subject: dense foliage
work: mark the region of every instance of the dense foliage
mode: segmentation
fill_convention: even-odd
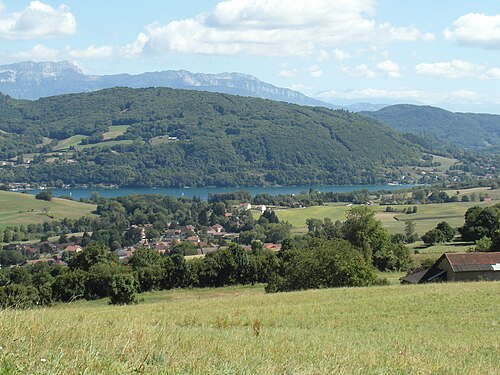
[[[467,241],[481,241],[478,250],[485,251],[500,251],[500,204],[488,207],[483,207],[475,206],[468,209],[465,215],[465,223],[459,230],[463,239]]]
[[[105,183],[126,186],[179,186],[291,184],[363,184],[387,181],[386,168],[417,163],[421,156],[420,148],[390,129],[371,119],[349,112],[299,106],[278,102],[213,93],[158,88],[142,89],[115,88],[92,93],[65,95],[40,99],[36,101],[22,101],[3,96],[0,98],[1,130],[9,133],[9,137],[17,139],[17,155],[41,150],[42,137],[60,141],[75,135],[87,136],[85,143],[99,143],[99,147],[67,152],[72,161],[48,162],[46,157],[35,158],[28,168],[14,166],[3,169],[1,181],[52,183],[58,181],[69,184]],[[101,142],[110,125],[129,125],[126,132],[115,140],[133,140],[132,145]],[[12,151],[7,140],[0,137],[0,158],[12,157]],[[52,144],[45,144],[45,151],[50,151]]]
[[[375,112],[365,112],[366,115],[379,120],[399,131],[411,133],[419,136],[422,141],[427,142],[427,149],[434,147],[440,147],[429,135],[433,136],[444,142],[451,142],[458,146],[466,148],[483,148],[492,146],[497,147],[500,145],[500,116],[487,114],[458,113],[454,113],[438,108],[427,106],[419,106],[404,104],[385,107]],[[417,139],[411,140],[418,143]]]

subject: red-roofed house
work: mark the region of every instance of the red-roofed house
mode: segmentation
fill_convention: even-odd
[[[474,253],[445,253],[439,258],[431,268],[416,271],[411,273],[400,279],[401,283],[411,283],[416,284],[437,281],[464,281],[495,280],[500,281],[500,252],[486,252],[484,253],[476,252]]]
[[[67,252],[76,253],[81,252],[83,250],[81,246],[73,244],[70,244],[63,249],[63,250]]]

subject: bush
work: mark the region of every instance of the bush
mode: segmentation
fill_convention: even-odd
[[[110,285],[110,304],[117,305],[125,305],[129,304],[136,303],[136,298],[135,294],[137,290],[136,285],[136,280],[132,274],[117,274],[112,277]]]
[[[50,201],[52,200],[53,196],[52,192],[50,191],[44,190],[46,191],[42,191],[35,195],[35,198],[39,200]]]
[[[360,251],[356,250],[349,242],[342,240],[335,240],[331,241],[314,239],[301,249],[286,248],[280,252],[281,263],[278,274],[273,275],[266,288],[266,292],[275,292],[321,288],[375,285],[377,278],[374,268],[366,261]]]
[[[422,236],[422,241],[428,245],[434,245],[437,243],[445,242],[446,241],[446,237],[444,233],[440,230],[435,228],[429,231]]]

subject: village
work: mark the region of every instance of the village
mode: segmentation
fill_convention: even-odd
[[[231,243],[239,243],[239,232],[228,231],[220,224],[208,226],[192,225],[177,225],[173,223],[168,223],[167,227],[159,236],[152,238],[147,235],[149,230],[153,230],[153,224],[131,225],[123,234],[127,232],[136,232],[138,240],[133,245],[117,248],[113,252],[119,261],[125,263],[132,257],[138,248],[149,248],[154,250],[162,256],[178,253],[188,258],[202,256],[226,247]],[[69,237],[65,235],[53,238],[44,238],[40,241],[32,243],[12,243],[4,246],[4,250],[17,251],[26,257],[25,265],[33,265],[39,263],[47,263],[51,265],[67,266],[67,261],[82,251],[87,244],[92,241],[91,237],[92,233],[85,232],[80,235],[73,235]],[[223,215],[230,221],[234,223],[233,227],[241,227],[241,222],[238,213],[251,210],[262,213],[268,209],[265,205],[253,205],[245,202],[234,208],[232,212],[227,212]],[[281,250],[281,243],[263,243],[262,248],[275,251]],[[245,250],[250,250],[252,246],[241,244]]]

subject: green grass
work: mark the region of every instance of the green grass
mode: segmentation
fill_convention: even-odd
[[[416,234],[422,235],[442,221],[446,221],[453,227],[459,227],[463,225],[465,212],[472,206],[486,206],[495,204],[497,202],[493,202],[464,202],[437,204],[417,205],[418,211],[416,214],[404,214],[400,212],[385,212],[387,206],[374,206],[372,207],[376,214],[376,218],[382,221],[383,226],[391,233],[403,233],[405,226],[405,221],[412,220],[416,226]],[[323,219],[329,216],[333,221],[340,220],[345,220],[345,213],[350,207],[345,204],[341,205],[337,205],[314,206],[301,209],[291,209],[275,210],[280,220],[288,221],[295,229],[295,233],[304,232],[307,230],[305,221],[309,218]],[[410,205],[397,206],[391,206],[399,211],[414,206]]]
[[[129,125],[115,125],[113,126],[109,126],[109,131],[103,134],[104,140],[108,140],[113,139],[119,136],[124,134],[129,127]]]
[[[499,283],[465,283],[332,289],[265,295],[261,286],[198,290],[179,290],[146,294],[143,303],[133,306],[117,307],[107,306],[106,301],[82,302],[24,311],[0,310],[0,372],[19,374],[131,374],[135,373],[162,374],[497,374],[500,366],[500,307],[498,303]]]
[[[175,140],[170,140],[168,139],[168,135],[164,136],[161,136],[155,137],[151,139],[149,141],[151,145],[156,145],[165,143],[169,143],[176,142]]]
[[[109,141],[101,142],[93,144],[81,145],[74,147],[78,150],[81,150],[89,148],[104,147],[109,147],[117,145],[121,145],[132,144],[134,140],[120,140],[118,141]]]
[[[486,197],[490,197],[494,199],[495,200],[500,200],[500,189],[493,189],[493,190],[489,187],[476,187],[478,188],[448,190],[444,191],[450,196],[454,196],[455,195],[460,199],[465,195],[469,196],[470,198],[471,194],[476,193],[479,197],[479,193]],[[459,194],[456,194],[458,190]]]
[[[55,151],[64,150],[69,148],[72,146],[77,147],[75,146],[79,145],[82,140],[87,138],[87,136],[81,135],[75,135],[66,139],[59,141],[57,145],[53,147],[54,152]]]
[[[339,220],[345,220],[345,212],[350,208],[346,202],[342,204],[331,204],[320,206],[313,206],[304,208],[282,209],[275,210],[280,220],[287,221],[295,228],[306,228],[306,220],[309,218],[323,219],[328,217],[334,221]]]
[[[44,211],[46,207],[49,213],[54,219],[71,218],[78,218],[82,216],[89,215],[95,210],[96,206],[92,205],[68,200],[55,198],[49,202],[35,199],[34,195],[11,192],[0,191],[0,228],[16,225],[37,224],[52,220]]]

